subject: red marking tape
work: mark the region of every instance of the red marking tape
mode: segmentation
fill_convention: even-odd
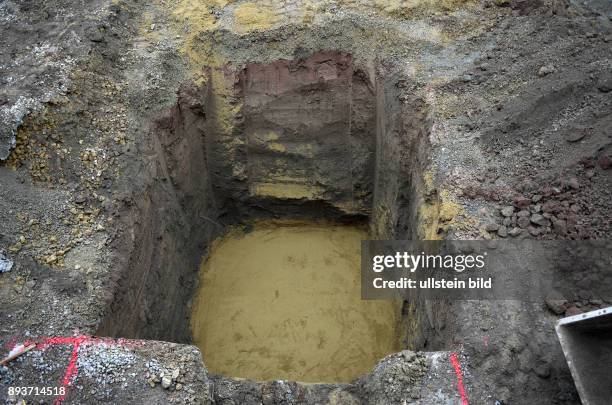
[[[82,335],[73,337],[52,337],[40,338],[35,341],[28,341],[24,342],[24,346],[34,344],[36,349],[43,350],[50,346],[57,345],[72,345],[72,352],[60,386],[64,388],[64,394],[57,397],[54,402],[54,405],[60,405],[65,399],[69,387],[78,375],[78,354],[80,346],[90,344],[123,344],[127,343],[122,339],[100,338]]]
[[[467,397],[463,383],[463,378],[460,363],[458,359],[457,353],[452,352],[450,356],[450,360],[455,372],[457,379],[457,386],[459,394],[461,398],[461,405],[469,405]]]

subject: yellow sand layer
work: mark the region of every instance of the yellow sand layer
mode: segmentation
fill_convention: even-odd
[[[256,183],[251,186],[250,194],[258,196],[291,199],[301,199],[303,198],[312,199],[321,194],[323,190],[319,187],[302,183]]]
[[[215,244],[209,258],[202,265],[200,290],[194,306],[192,321],[194,340],[203,353],[205,363],[212,373],[260,380],[291,379],[309,382],[348,382],[371,369],[382,357],[396,350],[396,304],[389,301],[361,301],[360,296],[360,241],[367,238],[367,233],[358,227],[312,224],[280,224],[258,223],[248,235],[239,230],[233,230]]]

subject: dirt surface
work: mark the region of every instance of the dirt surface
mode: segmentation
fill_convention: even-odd
[[[23,383],[69,387],[67,403],[179,402],[218,403],[437,403],[459,399],[458,379],[449,350],[458,351],[466,394],[472,403],[577,403],[578,398],[552,327],[557,317],[611,304],[574,297],[538,303],[494,302],[422,303],[415,311],[413,350],[441,351],[394,354],[352,384],[306,385],[287,381],[257,382],[208,375],[199,353],[190,343],[189,315],[201,255],[227,227],[253,218],[321,216],[342,221],[369,218],[372,235],[381,238],[422,238],[493,239],[516,238],[592,239],[609,237],[611,212],[611,8],[607,1],[302,1],[266,2],[178,0],[145,4],[128,1],[63,2],[2,1],[0,9],[0,342],[8,353],[17,342],[39,342],[39,346],[0,372],[2,401],[41,400],[30,395],[8,396],[8,387]],[[85,338],[51,345],[48,338],[96,335],[118,338],[153,339],[181,343],[144,342],[117,347]],[[78,375],[64,379],[74,345],[78,345]],[[316,102],[335,131],[319,132]],[[300,114],[282,115],[298,98],[309,107]],[[292,131],[323,136],[312,145],[292,135]],[[247,86],[260,73],[271,87],[263,90]],[[280,103],[265,98],[275,93]]]

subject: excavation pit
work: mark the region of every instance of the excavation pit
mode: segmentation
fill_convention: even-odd
[[[258,380],[290,379],[308,382],[349,382],[368,372],[383,356],[402,349],[434,349],[443,346],[441,335],[433,330],[431,307],[427,316],[421,302],[361,301],[359,253],[361,239],[422,239],[437,230],[436,191],[425,193],[424,170],[428,163],[429,125],[426,105],[421,98],[400,97],[410,80],[400,73],[377,75],[375,67],[344,52],[320,51],[300,58],[207,67],[204,80],[183,85],[176,105],[154,122],[151,135],[154,179],[126,221],[136,239],[120,247],[129,261],[117,282],[107,315],[98,331],[100,335],[196,343],[202,350],[204,362],[214,374]]]

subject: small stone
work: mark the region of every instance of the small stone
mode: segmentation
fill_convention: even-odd
[[[518,226],[523,229],[527,228],[530,224],[530,219],[527,217],[522,216],[524,217],[518,217],[517,224]]]
[[[172,380],[177,380],[180,374],[180,368],[175,368],[177,369],[174,369],[171,376]]]
[[[537,225],[542,226],[550,226],[550,220],[547,219],[540,214],[533,214],[530,218],[530,222]]]
[[[549,310],[558,315],[559,315],[563,314],[566,310],[566,308],[567,300],[566,300],[547,298],[545,302]]]
[[[508,235],[507,227],[505,226],[500,226],[498,230],[497,231],[498,236],[503,237],[501,238],[506,238]]]
[[[550,367],[547,363],[542,363],[537,366],[533,369],[535,373],[535,374],[541,378],[549,378],[550,376]]]
[[[542,195],[534,195],[531,200],[532,200],[533,203],[537,203],[542,200]]]
[[[527,210],[522,210],[517,213],[517,217],[528,217],[532,214]]]
[[[178,391],[182,390],[183,386],[182,384],[178,383],[175,388],[176,388],[177,392]]]
[[[603,170],[607,170],[611,168],[612,166],[612,159],[609,154],[603,153],[598,156],[597,162]]]
[[[172,383],[172,380],[170,376],[164,376],[161,381],[161,386],[165,389],[169,389]]]
[[[527,229],[530,235],[535,236],[533,237],[540,235],[541,232],[540,229],[532,226],[529,226]]]
[[[514,237],[519,236],[522,232],[522,230],[520,228],[516,227],[512,229],[507,233],[511,236]]]
[[[578,190],[580,187],[578,180],[574,177],[572,176],[565,181],[565,184],[570,188],[576,190]]]
[[[600,80],[598,84],[598,90],[604,93],[608,93],[608,92],[612,91],[612,78],[608,78],[606,79]]]
[[[530,199],[527,198],[523,196],[518,196],[514,198],[514,206],[515,206],[520,209],[524,209],[528,207],[529,206],[531,202]]]
[[[507,217],[511,217],[514,212],[514,207],[512,206],[505,206],[500,211],[502,216]]]
[[[499,229],[499,225],[496,223],[487,223],[485,226],[485,230],[488,232],[494,232],[498,230]]]
[[[553,213],[557,212],[561,210],[561,207],[559,203],[555,201],[546,201],[542,206],[542,210],[546,213]]]
[[[538,71],[538,76],[543,77],[550,74],[554,73],[556,71],[555,67],[551,64],[549,64],[542,66]]]
[[[553,229],[557,235],[565,235],[567,232],[567,223],[562,219],[558,219],[553,217],[552,219]]]

